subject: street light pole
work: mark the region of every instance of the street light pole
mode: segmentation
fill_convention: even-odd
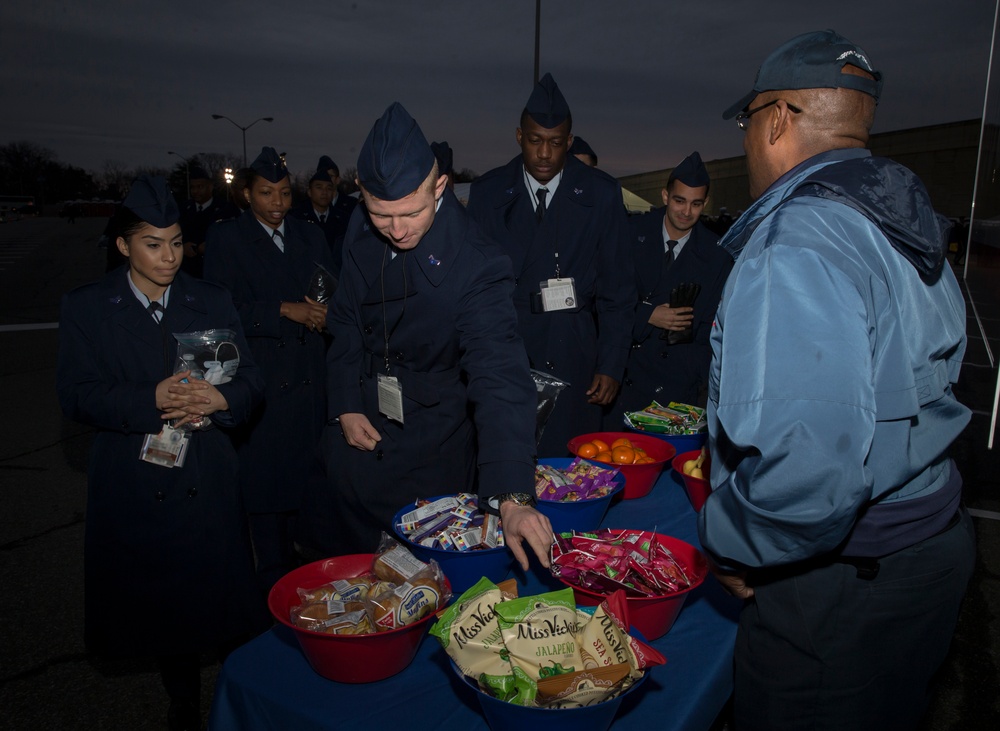
[[[176,152],[172,151],[167,151],[167,154],[176,156],[185,161],[186,185],[185,196],[190,195],[190,160]]]
[[[230,118],[224,115],[214,114],[211,115],[214,120],[225,119],[241,130],[242,134],[243,148],[243,167],[247,167],[246,135],[246,131],[260,121],[271,122],[273,121],[273,117],[267,117],[259,118],[248,125],[242,126]]]

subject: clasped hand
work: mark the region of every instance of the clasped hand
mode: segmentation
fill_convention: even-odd
[[[680,307],[672,308],[666,304],[661,304],[654,308],[649,318],[648,323],[665,330],[676,331],[682,331],[691,327],[693,322],[693,307]]]
[[[162,413],[161,420],[178,420],[174,427],[179,426],[216,412],[228,410],[228,402],[221,392],[213,385],[202,379],[194,379],[187,382],[182,382],[190,376],[190,371],[183,371],[169,377],[158,383],[155,392],[155,405]]]
[[[280,315],[300,324],[307,326],[310,331],[319,332],[324,330],[326,325],[327,305],[319,303],[305,296],[305,302],[282,302],[280,306]]]

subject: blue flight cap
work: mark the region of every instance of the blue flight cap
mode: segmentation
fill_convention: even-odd
[[[394,102],[375,123],[364,143],[359,156],[357,167],[358,180],[368,193],[382,200],[392,201],[401,199],[416,191],[432,170],[435,162],[435,156],[419,126],[400,103]]]
[[[709,186],[710,182],[709,174],[698,152],[694,151],[673,169],[668,179],[667,188],[674,180],[678,180],[685,185],[694,188],[705,186]]]
[[[284,161],[277,153],[273,147],[263,147],[257,158],[251,163],[250,168],[254,170],[260,176],[273,183],[277,183],[288,176],[288,171]]]
[[[188,180],[212,180],[212,176],[201,166],[197,164],[189,167],[188,176]]]
[[[565,98],[550,73],[546,73],[544,77],[536,84],[523,111],[529,115],[536,123],[547,129],[555,128],[567,120],[570,116],[570,110]]]
[[[316,171],[310,179],[310,183],[317,181],[332,182],[334,176],[339,177],[339,169],[335,162],[329,156],[323,155],[318,161]]]
[[[164,177],[142,174],[134,180],[122,205],[131,211],[142,220],[157,228],[166,228],[178,222],[180,218],[179,209]]]
[[[594,158],[595,164],[597,163],[598,157],[596,153],[586,141],[581,137],[574,135],[574,139],[573,143],[567,152],[572,155],[589,155]]]
[[[874,70],[864,50],[832,30],[826,30],[807,33],[791,39],[770,54],[759,68],[752,90],[723,112],[723,119],[730,119],[747,107],[760,92],[771,91],[824,88],[843,88],[857,90],[873,96],[877,102],[881,92],[883,80],[880,72]],[[853,65],[871,74],[874,80],[841,71],[847,65]]]
[[[447,141],[431,142],[431,148],[439,167],[439,173],[442,175],[449,175],[453,170],[453,152]]]

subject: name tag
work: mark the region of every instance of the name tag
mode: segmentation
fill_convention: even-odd
[[[139,456],[142,461],[170,468],[179,468],[183,466],[189,442],[189,434],[166,424],[158,435],[148,434],[145,438]]]
[[[403,424],[404,420],[401,385],[396,377],[379,374],[377,387],[378,395],[378,404],[380,413],[390,420]]]
[[[577,308],[574,278],[554,278],[540,283],[540,291],[544,312],[550,312]]]

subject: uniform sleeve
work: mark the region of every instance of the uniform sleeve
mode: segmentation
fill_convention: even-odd
[[[700,540],[722,566],[760,567],[791,563],[832,551],[849,535],[859,508],[871,494],[872,478],[865,464],[874,432],[875,416],[871,348],[865,299],[850,275],[815,250],[774,244],[736,269],[713,335],[713,396],[709,406],[710,431],[713,435],[712,492],[699,517]]]
[[[160,433],[164,423],[155,404],[156,381],[120,381],[111,375],[110,368],[104,365],[111,354],[101,352],[105,345],[99,336],[100,322],[95,309],[71,295],[63,297],[60,320],[57,371],[57,393],[64,414],[72,420],[104,430],[125,433]]]
[[[260,337],[277,338],[281,336],[280,315],[280,300],[255,301],[249,281],[250,274],[240,265],[245,259],[245,254],[239,250],[241,245],[237,225],[234,221],[225,225],[211,226],[207,233],[203,273],[205,280],[216,282],[230,291],[247,337]]]
[[[459,305],[456,326],[459,333],[461,352],[461,365],[468,377],[467,395],[474,408],[474,417],[478,438],[479,493],[484,499],[503,492],[526,492],[534,495],[535,414],[537,395],[529,370],[523,343],[517,332],[517,322],[512,300],[514,284],[509,261],[505,256],[486,259],[485,265],[471,282]]]
[[[613,198],[606,203],[606,211],[597,219],[602,227],[598,249],[598,265],[596,291],[596,306],[598,322],[597,373],[607,375],[621,382],[632,338],[633,320],[637,300],[632,253],[629,245],[627,219],[622,199],[620,186],[615,185]]]

